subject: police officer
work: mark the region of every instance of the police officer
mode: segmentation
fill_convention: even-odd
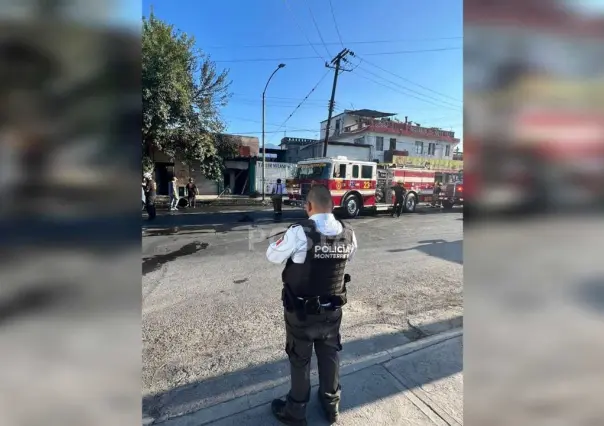
[[[273,263],[285,265],[282,275],[283,286],[282,297],[285,312],[286,350],[291,365],[291,389],[285,399],[277,399],[272,402],[272,411],[276,418],[286,425],[306,425],[305,410],[310,398],[310,368],[313,346],[318,359],[319,379],[319,399],[327,420],[333,423],[338,419],[341,388],[339,381],[339,352],[342,348],[340,340],[340,328],[342,317],[342,306],[346,304],[346,284],[351,278],[345,271],[346,263],[351,260],[357,249],[357,241],[351,226],[336,219],[332,213],[333,205],[329,189],[323,185],[314,185],[308,193],[305,208],[309,218],[290,227],[280,239],[269,245],[266,258]]]

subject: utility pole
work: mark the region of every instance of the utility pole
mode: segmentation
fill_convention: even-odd
[[[331,64],[327,63],[325,65],[326,67],[335,69],[335,71],[331,95],[328,112],[328,117],[326,125],[326,131],[325,135],[323,153],[323,157],[327,157],[328,142],[329,138],[330,124],[332,118],[333,110],[335,105],[334,101],[338,77],[340,70],[340,65],[342,60],[346,61],[345,57],[348,55],[354,56],[353,52],[346,48],[345,48],[332,59]],[[351,71],[349,70],[342,70],[345,71]]]

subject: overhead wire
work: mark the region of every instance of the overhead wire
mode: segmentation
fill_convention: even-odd
[[[339,30],[333,7],[332,0],[329,0],[329,3],[332,17],[337,34],[342,48],[345,48],[341,34]]]
[[[253,62],[276,61],[306,60],[309,59],[321,59],[325,62],[325,58],[317,53],[318,56],[285,57],[277,58],[255,58],[239,59],[213,60],[213,62],[219,63],[223,63],[227,62],[231,63],[242,62]],[[418,53],[435,52],[446,51],[461,50],[463,47],[448,47],[446,48],[425,49],[396,51],[386,52],[366,53],[362,53],[357,56],[377,56],[386,55],[409,54]]]
[[[308,44],[318,56],[320,59],[325,60],[320,54],[314,46],[314,44],[310,42],[309,38],[308,37],[296,18],[295,15],[288,2],[288,0],[283,0],[293,19],[300,32],[301,32],[307,41]],[[290,59],[286,59],[284,60],[288,60]]]
[[[429,100],[424,99],[404,92],[398,88],[393,86],[384,84],[380,82],[366,76],[357,72],[352,74],[364,79],[384,87],[390,90],[392,90],[400,93],[423,102],[428,103],[440,108],[455,110],[459,110],[459,108],[454,108],[441,105],[435,103]]]
[[[279,127],[278,130],[280,130],[289,120],[304,103],[309,97],[318,87],[324,80],[330,72],[329,68],[322,76],[319,80],[315,85],[305,97],[291,113],[283,122]]]
[[[319,36],[319,38],[325,49],[328,55],[328,58],[331,58],[332,56],[327,47],[323,38],[320,30],[311,7],[307,0],[305,0],[305,4],[306,3],[311,16],[311,18]]]
[[[400,43],[413,43],[434,41],[457,40],[464,39],[460,36],[458,37],[426,38],[422,39],[400,39],[380,40],[358,41],[347,41],[346,45],[375,44]],[[320,46],[324,43],[316,43],[309,42],[305,43],[281,44],[248,45],[221,45],[207,46],[206,49],[221,49],[268,48],[297,47],[305,47],[309,45]],[[335,42],[325,42],[326,45],[342,45],[341,41]]]
[[[450,107],[461,109],[461,106],[452,103],[448,101],[438,99],[434,97],[409,88],[402,85],[379,75],[361,66],[359,66],[360,69],[369,74],[376,77],[381,79],[393,85],[402,89],[416,94],[443,104]]]
[[[463,102],[462,100],[455,98],[434,90],[420,84],[412,81],[395,73],[366,60],[362,61],[382,71],[400,79],[409,83],[417,86],[423,88],[423,89],[433,93],[452,100],[458,102]]]

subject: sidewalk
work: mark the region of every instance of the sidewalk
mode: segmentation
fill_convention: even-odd
[[[351,364],[343,365],[341,370],[343,395],[339,425],[378,426],[408,425],[425,426],[437,425],[441,426],[452,425],[458,426],[463,424],[463,402],[462,329],[454,329],[363,358]],[[289,386],[288,381],[277,386],[254,393],[250,393],[200,410],[187,415],[156,423],[167,426],[199,426],[204,425],[225,426],[279,426],[270,411],[270,401],[287,393]],[[311,378],[313,385],[307,416],[309,425],[327,425],[321,414],[316,396],[317,388],[317,377],[314,373]]]

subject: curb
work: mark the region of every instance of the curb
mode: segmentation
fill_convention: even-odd
[[[162,417],[155,419],[149,417],[143,418],[143,425],[161,424],[165,426],[200,426],[270,403],[273,399],[281,397],[289,391],[289,376],[270,381],[264,386],[260,385],[250,386],[249,391],[242,396],[230,399],[214,405],[209,406],[193,412],[173,417]],[[463,328],[461,327],[410,342],[393,348],[368,355],[341,364],[339,376],[343,377],[355,373],[368,367],[387,362],[440,343],[463,335]],[[316,372],[311,372],[311,386],[318,385],[318,376]]]

